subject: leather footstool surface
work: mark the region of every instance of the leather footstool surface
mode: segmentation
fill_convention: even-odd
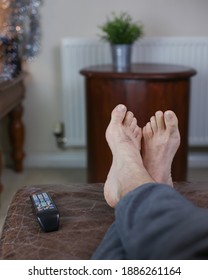
[[[103,196],[103,184],[74,184],[69,186],[59,185],[44,185],[25,187],[19,190],[15,195],[10,205],[3,229],[0,241],[0,259],[25,259],[29,260],[46,259],[89,259],[101,241],[106,231],[114,219],[114,210],[107,205]],[[60,227],[58,231],[47,233],[42,232],[34,215],[31,202],[29,196],[30,194],[43,191],[47,191],[51,196],[58,208],[60,213]],[[204,208],[208,208],[208,183],[184,183],[175,183],[175,189],[196,205]]]
[[[0,244],[0,258],[3,259],[56,259],[89,259],[96,248],[99,244],[104,234],[114,218],[114,210],[107,205],[103,196],[103,185],[99,184],[89,185],[85,184],[75,185],[68,186],[60,185],[44,185],[22,188],[16,193],[10,205],[3,229]],[[58,231],[46,233],[42,232],[34,215],[31,202],[29,196],[30,194],[44,191],[48,191],[59,210],[60,214],[60,226]]]
[[[203,208],[208,208],[208,182],[175,182],[174,184],[174,188],[181,194],[196,205],[197,206]]]

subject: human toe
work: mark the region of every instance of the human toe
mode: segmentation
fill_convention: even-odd
[[[137,120],[134,116],[130,125],[130,128],[133,132],[137,126]]]
[[[134,133],[134,135],[137,139],[137,137],[141,138],[142,136],[142,131],[140,127],[138,126],[136,126],[136,127],[133,133]]]
[[[174,138],[178,146],[180,145],[180,133],[178,127],[178,120],[174,112],[172,111],[166,111],[164,114],[164,118],[166,126],[166,129],[173,140]]]
[[[170,110],[166,111],[164,114],[164,118],[165,124],[167,129],[174,129],[178,127],[178,120],[174,112]]]
[[[121,104],[117,105],[114,109],[111,114],[111,122],[114,123],[119,124],[120,122],[120,125],[123,121],[126,115],[127,109],[125,105]]]
[[[126,114],[124,121],[124,126],[129,127],[130,127],[134,118],[134,114],[130,111],[129,110]]]
[[[152,138],[153,134],[153,132],[152,127],[150,122],[149,121],[143,129],[143,134],[145,138]]]
[[[164,130],[165,128],[164,115],[162,111],[157,111],[155,114],[156,123],[157,123],[158,130]]]
[[[151,127],[153,132],[156,133],[158,129],[156,121],[156,117],[154,116],[153,115],[150,119],[150,121]]]

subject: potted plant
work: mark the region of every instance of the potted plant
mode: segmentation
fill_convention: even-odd
[[[143,28],[142,24],[133,21],[132,17],[128,13],[124,12],[117,15],[112,12],[112,17],[107,19],[107,20],[103,25],[99,27],[103,33],[100,37],[111,44],[113,64],[117,70],[125,70],[129,68],[131,63],[131,59],[132,47],[133,43],[143,35]]]

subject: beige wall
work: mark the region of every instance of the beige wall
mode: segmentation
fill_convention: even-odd
[[[107,1],[99,0],[44,0],[44,4],[41,10],[42,18],[42,49],[40,54],[33,63],[29,63],[28,68],[30,75],[27,80],[27,94],[25,104],[26,144],[26,149],[27,157],[26,164],[35,164],[31,155],[60,154],[60,152],[57,148],[52,133],[53,126],[61,117],[61,103],[60,99],[61,95],[59,49],[61,38],[69,36],[76,37],[94,37],[99,33],[98,26],[103,23],[108,15],[113,11],[127,11],[132,15],[135,20],[140,20],[144,23],[145,36],[208,36],[208,19],[207,15],[208,9],[208,0],[105,0]]]

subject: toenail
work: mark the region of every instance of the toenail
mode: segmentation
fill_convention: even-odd
[[[160,117],[164,116],[163,115],[163,112],[161,111],[157,111],[155,114],[155,116]]]
[[[170,111],[166,111],[165,114],[166,119],[168,120],[172,120],[173,116],[173,113]]]
[[[126,110],[126,108],[123,104],[119,104],[117,107],[117,111],[118,111],[122,112]]]

